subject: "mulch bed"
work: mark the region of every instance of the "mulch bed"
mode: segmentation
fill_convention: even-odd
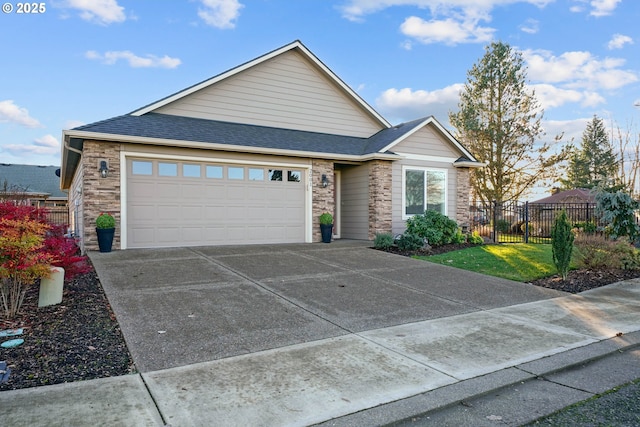
[[[96,274],[92,271],[77,277],[64,285],[62,304],[38,308],[39,285],[31,286],[27,292],[21,311],[12,321],[0,320],[0,330],[23,328],[23,335],[0,339],[1,343],[13,338],[23,338],[25,343],[15,348],[0,348],[0,361],[6,361],[11,371],[8,381],[0,385],[1,391],[128,374],[134,371],[133,361],[126,346],[123,336]]]
[[[12,349],[0,348],[0,361],[6,361],[11,370],[8,382],[0,384],[0,391],[129,374],[136,370],[115,317],[96,274],[92,271],[65,283],[62,304],[41,308],[37,308],[39,287],[34,285],[28,290],[21,312],[13,321],[0,320],[0,329],[24,328],[23,335],[11,338],[23,338],[25,343]],[[531,284],[567,292],[576,293],[624,280],[640,277],[640,270],[575,270],[570,272],[568,279],[565,283],[557,276],[536,280]],[[429,250],[406,253],[392,249],[388,251],[406,256],[442,253],[471,246],[472,245],[447,245]],[[1,338],[1,343],[10,338]]]

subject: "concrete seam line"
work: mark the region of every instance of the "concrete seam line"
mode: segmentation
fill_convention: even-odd
[[[227,270],[250,282],[261,289],[312,315],[335,326],[349,334],[353,334],[354,332],[338,324],[315,313],[286,297],[280,294],[259,281],[247,276],[225,264],[202,253],[192,248],[187,248],[209,262]]]
[[[158,403],[153,395],[149,386],[145,380],[142,374],[143,373],[139,373],[140,378],[142,381],[146,390],[154,405],[162,421],[163,425],[168,426],[167,421],[164,416],[159,407]]]

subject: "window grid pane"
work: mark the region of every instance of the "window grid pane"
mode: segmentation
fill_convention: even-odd
[[[287,174],[287,181],[292,182],[300,182],[301,180],[301,172],[299,171],[288,171]]]
[[[183,176],[185,177],[196,178],[200,178],[201,176],[201,169],[200,165],[194,164],[183,164]]]
[[[206,168],[206,178],[222,179],[223,177],[223,168],[224,167],[220,166],[207,165]]]
[[[256,181],[263,181],[264,179],[264,169],[249,168],[249,180]]]
[[[233,180],[243,180],[244,178],[244,168],[242,167],[228,167],[227,169],[227,173],[228,179]]]
[[[425,180],[424,171],[418,170],[405,170],[405,215],[412,215],[424,213],[425,207],[424,203],[425,195]]]
[[[153,171],[153,166],[152,162],[148,161],[132,161],[132,173],[136,175],[152,175]]]
[[[159,162],[158,165],[158,175],[161,176],[177,176],[177,164],[175,163],[167,163]]]

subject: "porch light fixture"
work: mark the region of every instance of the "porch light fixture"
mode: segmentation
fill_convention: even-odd
[[[106,160],[101,160],[100,163],[100,167],[99,169],[100,175],[102,178],[106,178],[107,177],[109,172],[107,162]]]
[[[329,184],[329,181],[326,174],[322,174],[321,179],[321,181],[322,187],[326,188]]]

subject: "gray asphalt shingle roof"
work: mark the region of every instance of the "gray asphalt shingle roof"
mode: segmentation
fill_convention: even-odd
[[[140,116],[125,115],[78,127],[73,130],[119,135],[221,144],[250,147],[348,155],[362,155],[376,153],[424,121],[424,118],[383,130],[368,138],[361,138],[278,128],[185,117],[155,113],[148,113]]]
[[[28,193],[44,194],[54,198],[67,198],[67,194],[60,190],[60,179],[55,173],[59,166],[46,166],[15,164],[0,164],[0,192],[4,191],[5,181],[9,191],[16,191]]]

